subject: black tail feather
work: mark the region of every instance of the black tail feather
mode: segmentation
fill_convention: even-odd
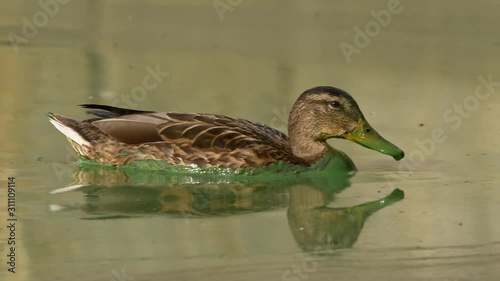
[[[92,104],[82,104],[78,106],[80,106],[84,108],[95,109],[87,111],[88,114],[92,114],[99,117],[104,118],[109,118],[132,114],[143,113],[150,113],[153,111],[145,111],[129,109],[110,106],[106,105]]]

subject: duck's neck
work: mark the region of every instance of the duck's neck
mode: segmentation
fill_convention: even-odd
[[[329,152],[329,147],[323,138],[319,135],[322,131],[317,127],[318,122],[315,122],[322,116],[317,116],[318,112],[310,110],[307,104],[298,100],[293,106],[290,113],[288,123],[288,135],[291,148],[294,155],[309,164],[311,164],[317,161]]]
[[[311,164],[317,161],[327,154],[329,151],[328,145],[324,142],[312,141],[307,141],[303,139],[292,136],[290,136],[289,139],[293,154],[307,163]]]
[[[317,141],[313,139],[307,130],[300,130],[304,128],[295,128],[289,130],[289,140],[292,151],[295,156],[301,159],[307,163],[307,164],[311,164],[317,161],[328,153],[330,149],[326,142],[322,141]]]

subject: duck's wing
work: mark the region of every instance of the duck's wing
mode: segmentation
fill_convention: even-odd
[[[175,145],[186,153],[207,157],[209,162],[220,162],[233,163],[237,166],[254,166],[265,165],[283,160],[289,163],[299,164],[300,160],[293,156],[287,136],[281,132],[268,126],[246,120],[221,115],[185,113],[164,113],[168,121],[159,125],[157,129],[159,134],[164,141]]]
[[[183,155],[192,155],[210,162],[224,161],[229,162],[244,158],[248,165],[263,165],[282,160],[292,163],[300,162],[293,154],[289,145],[287,136],[281,132],[268,126],[246,120],[221,115],[192,113],[165,112],[149,112],[135,111],[127,112],[119,108],[104,108],[92,105],[93,110],[89,112],[100,118],[86,120],[106,133],[122,142],[130,144],[140,144],[158,142],[170,143],[174,151],[182,152]],[[127,115],[119,115],[123,112]]]
[[[134,114],[108,118],[86,120],[89,122],[111,136],[122,142],[129,144],[138,144],[150,142],[161,141],[162,139],[157,130],[157,126],[168,121],[164,113],[142,113],[140,114]]]
[[[204,147],[201,143],[214,145],[220,147],[234,147],[234,142],[244,144],[244,141],[252,143],[256,141],[264,144],[281,146],[288,143],[286,135],[279,131],[266,125],[228,116],[212,114],[188,113],[173,112],[169,113],[135,110],[96,104],[83,104],[79,106],[90,109],[86,112],[99,117],[86,120],[102,130],[126,143],[136,143],[161,140],[174,141],[181,139],[192,139],[197,146]],[[227,142],[220,140],[227,138]]]
[[[220,115],[192,113],[184,113],[172,112],[170,113],[158,112],[152,113],[144,113],[132,114],[115,117],[89,119],[88,121],[103,131],[123,142],[133,144],[163,140],[172,143],[189,141],[193,146],[201,149],[218,148],[226,148],[230,150],[247,146],[261,144],[279,147],[287,146],[287,136],[281,132],[268,126],[246,120]]]
[[[280,148],[288,148],[288,143],[287,136],[279,131],[265,125],[242,119],[234,118],[227,116],[210,114],[178,113],[165,113],[165,115],[168,121],[158,126],[158,132],[162,139],[168,142],[189,141],[193,147],[201,149],[211,149],[211,148],[231,150],[258,145],[265,145]]]
[[[97,118],[92,118],[84,121],[90,123],[106,133],[122,142],[130,144],[139,144],[148,142],[161,141],[161,137],[157,133],[156,127],[160,124],[169,121],[164,118],[164,114],[161,114],[150,111],[135,110],[110,106],[97,104],[83,104],[79,106],[89,109],[87,113],[97,116]]]

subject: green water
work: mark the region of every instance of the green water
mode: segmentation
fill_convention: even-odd
[[[339,168],[346,173],[356,170],[350,159],[346,158],[341,154],[332,160],[333,155],[329,154],[309,166],[287,164],[283,160],[266,166],[248,168],[244,167],[240,168],[219,168],[215,167],[203,168],[196,166],[179,166],[173,165],[157,160],[136,160],[122,166],[104,165],[82,158],[79,161],[79,167],[116,169],[132,171],[146,171],[155,172],[172,175],[179,174],[185,174],[197,176],[227,176],[236,179],[247,177],[259,178],[272,177],[274,178],[279,177],[285,178],[292,175],[308,174],[316,172],[319,173],[326,173]]]
[[[449,280],[497,280],[500,275],[500,191],[499,187],[500,92],[498,16],[499,3],[492,1],[400,1],[388,23],[356,46],[364,29],[394,1],[349,2],[301,1],[232,1],[229,10],[220,10],[219,1],[70,1],[44,10],[37,1],[5,1],[0,4],[0,129],[0,176],[0,280]],[[355,98],[369,123],[385,138],[407,152],[402,162],[341,139],[328,142],[351,157],[359,171],[353,176],[342,160],[318,172],[239,177],[228,173],[223,176],[193,174],[189,171],[170,173],[82,166],[65,138],[46,120],[47,111],[82,119],[88,117],[78,104],[97,103],[147,110],[217,113],[244,118],[286,131],[288,111],[301,92],[316,85],[332,85],[346,90]],[[8,177],[15,177],[15,209],[16,274],[9,272],[10,248]],[[345,56],[345,44],[357,47],[357,51]]]

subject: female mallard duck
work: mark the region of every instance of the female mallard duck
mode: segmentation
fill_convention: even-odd
[[[187,166],[232,168],[265,166],[280,161],[293,164],[309,166],[333,150],[325,141],[330,138],[345,138],[361,145],[391,156],[398,161],[404,157],[404,152],[383,138],[368,124],[354,99],[345,91],[332,87],[313,87],[301,94],[291,109],[288,125],[288,136],[268,126],[241,119],[221,115],[189,113],[141,111],[94,104],[84,104],[82,107],[92,109],[87,112],[98,117],[80,121],[52,113],[48,114],[51,123],[68,138],[72,146],[81,157],[106,165],[123,165],[135,160],[160,160],[169,164]]]

